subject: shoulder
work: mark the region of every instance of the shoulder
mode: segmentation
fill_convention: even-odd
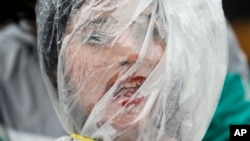
[[[1,27],[0,32],[0,63],[1,67],[0,68],[0,75],[4,75],[6,71],[6,69],[18,63],[19,60],[24,57],[29,57],[26,55],[29,50],[29,48],[31,48],[36,45],[36,41],[32,35],[24,30],[23,30],[21,26],[14,23],[11,23],[3,27]]]

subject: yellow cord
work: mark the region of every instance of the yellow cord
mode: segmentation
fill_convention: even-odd
[[[76,139],[80,141],[97,141],[88,137],[77,134],[71,134],[70,136],[74,139]]]

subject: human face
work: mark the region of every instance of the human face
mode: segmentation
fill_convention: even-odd
[[[109,32],[116,27],[116,23],[112,17],[107,14],[105,14],[94,20],[84,27],[78,28],[76,23],[81,19],[79,14],[73,20],[75,24],[72,22],[68,25],[65,36],[66,37],[70,35],[72,37],[68,42],[65,52],[65,64],[66,74],[69,78],[69,86],[74,94],[80,95],[82,108],[85,113],[90,114],[94,107],[105,95],[116,82],[119,82],[113,93],[111,98],[104,109],[104,115],[101,122],[101,125],[111,118],[122,108],[128,109],[121,114],[116,115],[112,124],[116,129],[124,129],[131,125],[132,121],[137,117],[139,112],[145,104],[147,97],[139,94],[135,97],[134,95],[153,70],[160,60],[163,54],[165,48],[165,44],[158,34],[157,29],[151,35],[150,41],[147,46],[142,47],[148,27],[148,22],[141,24],[134,22],[126,30],[115,36],[108,36],[112,33],[106,33]],[[139,57],[142,57],[141,63],[136,65],[136,70],[124,79],[121,79],[124,74],[134,66]],[[145,48],[147,48],[144,55],[140,52]]]

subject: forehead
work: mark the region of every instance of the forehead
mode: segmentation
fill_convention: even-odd
[[[139,46],[143,41],[143,37],[144,39],[146,34],[149,31],[151,37],[156,38],[154,37],[165,38],[159,34],[159,29],[158,25],[156,18],[157,18],[155,13],[156,9],[156,5],[152,3],[144,6],[144,8],[141,7],[141,10],[137,10],[136,7],[137,5],[133,3],[128,3],[120,6],[116,8],[107,8],[107,5],[101,6],[97,5],[93,6],[84,3],[78,7],[79,9],[72,15],[64,33],[65,36],[70,35],[74,35],[72,36],[79,38],[80,43],[85,43],[92,39],[97,39],[102,41],[97,43],[99,44],[112,45],[119,40],[119,42],[121,41],[126,44],[126,40],[120,38],[123,36],[124,38],[124,33],[129,36],[131,40],[136,40]],[[128,8],[134,11],[130,13],[130,10],[127,10]]]
[[[88,0],[82,4],[77,10],[73,10],[72,19],[75,21],[80,21],[83,23],[93,23],[91,22],[97,23],[102,21],[106,21],[103,19],[110,17],[114,19],[116,19],[111,22],[117,21],[123,26],[127,26],[128,24],[132,22],[137,20],[136,19],[144,17],[144,18],[149,17],[153,11],[155,6],[153,3],[140,2],[140,4],[138,0],[129,1],[113,0],[109,1],[105,0]]]

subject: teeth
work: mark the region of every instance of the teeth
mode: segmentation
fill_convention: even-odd
[[[115,92],[114,96],[118,95],[122,90],[125,90],[133,88],[133,90],[136,90],[137,89],[142,85],[143,81],[139,80],[136,81],[128,82],[123,83],[125,84],[120,85],[116,92]]]
[[[141,86],[142,82],[140,81],[137,81],[133,82],[128,82],[122,85],[124,86],[121,87],[128,88],[129,88]]]
[[[123,87],[126,88],[136,87],[137,85],[137,83],[135,82],[129,82],[131,83],[128,82],[124,84]]]
[[[137,86],[141,86],[142,82],[143,81],[138,81],[136,82]]]

